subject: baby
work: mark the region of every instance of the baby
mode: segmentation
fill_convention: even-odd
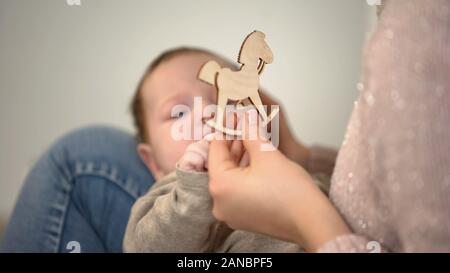
[[[214,87],[197,79],[198,70],[206,62],[213,59],[223,66],[231,65],[216,55],[203,50],[187,48],[179,48],[164,53],[151,64],[141,80],[132,103],[132,109],[140,143],[137,148],[140,157],[153,174],[157,181],[146,194],[137,200],[132,209],[124,240],[124,251],[129,252],[299,252],[303,249],[298,245],[258,234],[237,230],[233,230],[215,219],[212,214],[212,201],[208,189],[207,157],[209,142],[205,139],[197,141],[191,140],[178,140],[173,137],[173,127],[175,122],[190,125],[191,128],[207,126],[205,118],[195,119],[192,111],[181,111],[173,113],[174,105],[187,105],[191,110],[203,112],[203,107],[216,104],[216,91]],[[194,109],[194,99],[197,95],[202,97],[202,105],[195,104],[198,109]]]

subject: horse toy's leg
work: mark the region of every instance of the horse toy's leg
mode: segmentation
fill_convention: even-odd
[[[240,132],[233,129],[227,128],[224,125],[224,116],[228,102],[228,98],[226,93],[222,92],[221,90],[217,90],[218,94],[217,93],[218,99],[216,113],[216,117],[214,118],[214,122],[211,120],[207,123],[212,127],[225,133],[233,135],[240,135]],[[199,72],[198,78],[207,83],[211,84],[217,88],[216,79],[219,73],[222,69],[218,63],[214,61],[209,61],[204,64],[201,68]]]
[[[256,107],[263,120],[263,124],[266,124],[268,119],[268,117],[263,105],[263,104],[258,93],[255,94],[250,97],[250,99],[255,107]]]
[[[227,126],[225,125],[224,127],[224,116],[226,109],[227,104],[228,102],[228,98],[224,93],[219,90],[218,95],[217,109],[216,112],[217,115],[215,119],[216,124],[222,128]]]

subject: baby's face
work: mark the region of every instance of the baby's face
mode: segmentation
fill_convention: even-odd
[[[188,145],[194,142],[193,137],[194,126],[205,126],[205,119],[194,119],[194,111],[198,113],[203,113],[204,106],[216,103],[216,91],[214,87],[197,79],[199,68],[207,61],[214,59],[223,65],[223,62],[216,57],[205,53],[186,53],[174,57],[161,63],[147,78],[142,87],[141,94],[143,97],[147,135],[149,137],[148,144],[140,144],[138,150],[141,157],[157,179],[173,171],[178,160],[180,159]],[[172,128],[175,123],[180,124],[180,122],[191,128],[191,136],[190,140],[175,140],[172,134]],[[187,105],[192,111],[179,111],[173,112],[175,105]],[[196,109],[194,109],[194,97],[202,97],[202,104],[197,104]],[[178,115],[173,118],[173,114]]]

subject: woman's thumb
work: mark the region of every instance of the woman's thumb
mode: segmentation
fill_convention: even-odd
[[[230,169],[237,167],[237,163],[235,161],[231,153],[226,140],[222,140],[218,139],[215,139],[211,141],[209,149],[208,160],[208,169],[211,176],[214,176]]]

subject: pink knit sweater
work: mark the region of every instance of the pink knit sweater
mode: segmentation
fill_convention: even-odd
[[[386,2],[379,19],[378,28],[365,48],[363,68],[363,81],[358,86],[360,94],[355,104],[346,135],[338,156],[332,179],[330,197],[354,233],[336,238],[321,247],[319,252],[343,252],[378,251],[378,245],[383,251],[404,252],[430,252],[450,251],[450,0],[396,0]]]

